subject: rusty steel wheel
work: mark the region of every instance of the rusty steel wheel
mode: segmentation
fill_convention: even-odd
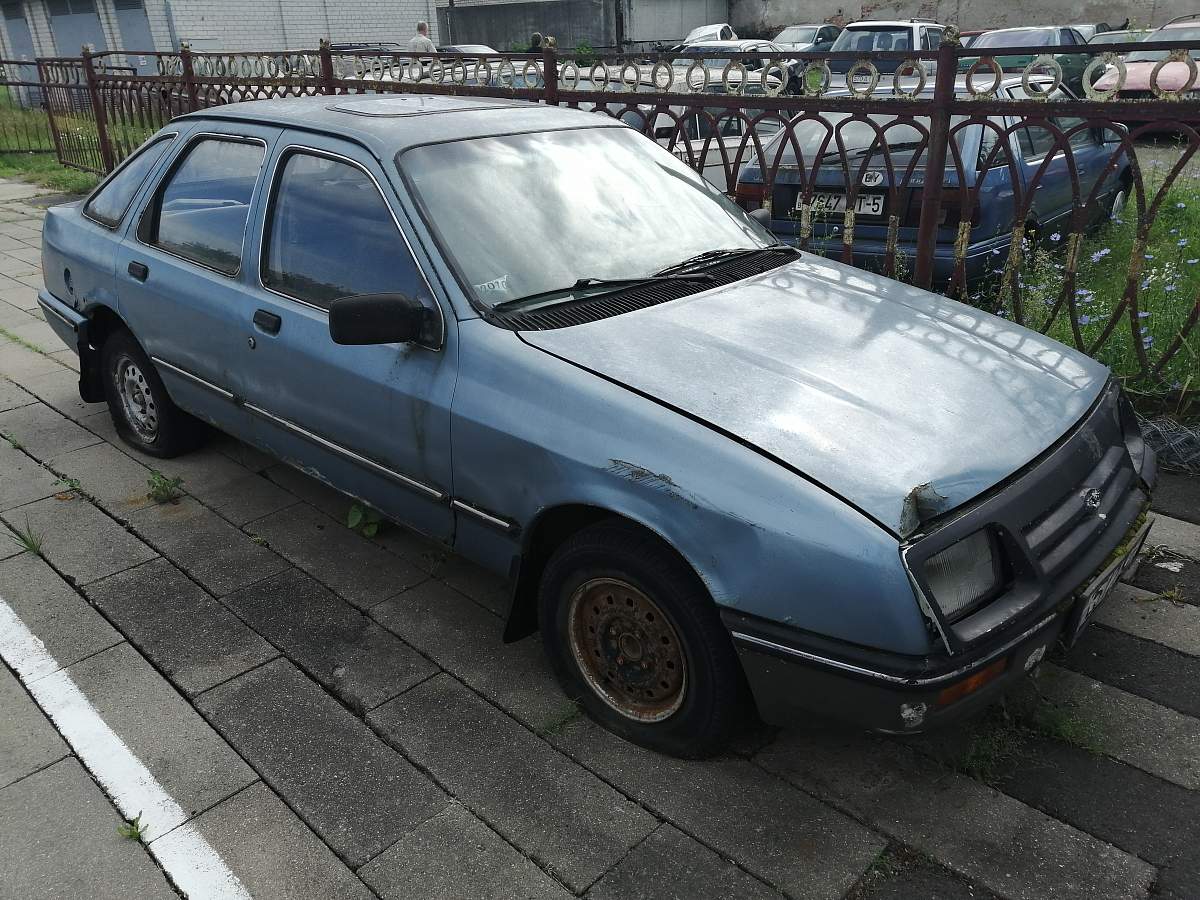
[[[665,613],[644,593],[624,580],[608,577],[591,579],[579,586],[571,597],[567,613],[571,652],[588,686],[616,712],[637,722],[660,722],[674,714],[682,705],[688,686],[687,663],[679,636]]]

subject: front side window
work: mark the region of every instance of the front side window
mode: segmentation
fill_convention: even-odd
[[[581,279],[641,278],[713,249],[757,249],[771,241],[735,204],[665,150],[627,127],[597,127],[471,139],[412,148],[400,155],[399,164],[425,219],[466,287],[482,305],[493,306],[548,291],[568,290]]]
[[[291,152],[286,158],[275,186],[268,219],[262,269],[263,285],[325,310],[338,297],[374,293],[404,293],[412,296],[417,290],[420,275],[380,190],[365,172],[350,163],[304,152]]]
[[[243,240],[253,192],[264,158],[265,148],[261,143],[206,137],[194,144],[177,164],[159,193],[154,218],[155,226],[149,242],[169,252],[227,274],[235,274],[240,268]]]
[[[907,26],[883,26],[881,27],[847,29],[842,32],[831,48],[831,52],[838,51],[857,51],[862,52],[912,50],[912,29]]]
[[[176,135],[171,134],[161,137],[147,144],[128,159],[102,187],[89,198],[84,208],[84,215],[111,228],[115,228],[124,217],[135,196],[150,172],[161,158]]]

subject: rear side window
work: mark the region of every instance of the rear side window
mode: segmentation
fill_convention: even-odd
[[[326,310],[334,299],[350,295],[388,292],[414,295],[420,289],[417,268],[378,187],[363,170],[349,163],[310,153],[292,151],[286,157],[274,189],[268,220],[262,266],[262,281],[266,287]]]
[[[148,144],[128,159],[125,163],[88,201],[84,208],[84,214],[95,221],[113,229],[121,222],[149,173],[161,158],[176,135],[172,134],[162,137]]]
[[[265,146],[259,142],[206,138],[194,144],[176,165],[159,192],[154,217],[154,231],[149,242],[173,254],[227,274],[235,274],[240,268],[243,240],[253,192],[265,154]]]

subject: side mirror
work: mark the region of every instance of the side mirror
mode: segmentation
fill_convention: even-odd
[[[330,336],[335,343],[343,345],[371,345],[415,342],[421,337],[427,312],[425,307],[417,300],[396,293],[381,293],[348,296],[332,301],[328,317]]]
[[[769,209],[761,207],[748,213],[749,218],[761,225],[769,230],[772,223],[772,215]]]

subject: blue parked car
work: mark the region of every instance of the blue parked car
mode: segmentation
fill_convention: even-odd
[[[711,753],[754,711],[777,723],[816,711],[883,731],[919,731],[985,705],[1037,663],[1052,641],[1074,637],[1136,549],[1154,466],[1128,402],[1104,366],[1049,339],[955,302],[781,245],[759,223],[667,151],[620,122],[586,112],[499,99],[404,95],[385,97],[317,97],[236,104],[185,116],[169,124],[83,202],[52,208],[44,224],[45,318],[81,357],[81,396],[107,400],[120,435],[142,453],[169,457],[195,446],[206,422],[309,472],[512,580],[507,639],[538,631],[565,691],[606,727],[645,745],[682,756]]]
[[[927,175],[922,158],[913,164],[914,153],[921,152],[922,132],[887,115],[870,115],[875,127],[843,113],[823,113],[823,120],[807,119],[794,128],[804,167],[801,171],[791,142],[778,152],[787,135],[782,129],[762,151],[767,166],[780,162],[771,197],[771,228],[780,239],[795,244],[801,234],[801,203],[818,154],[824,152],[814,186],[811,208],[812,233],[806,248],[840,258],[848,180],[836,137],[841,135],[851,182],[857,179],[865,156],[871,154],[856,199],[853,251],[855,265],[880,272],[883,268],[890,216],[898,217],[897,255],[915,259],[923,187]],[[999,132],[973,123],[955,131],[969,189],[979,185],[965,257],[965,279],[973,283],[1002,268],[1008,256],[1016,207],[1013,175],[1003,151],[993,152]],[[1025,224],[1027,232],[1045,239],[1057,229],[1066,230],[1075,200],[1066,153],[1056,147],[1054,132],[1033,123],[1020,128],[1015,118],[993,117],[999,129],[1015,128],[1008,141],[1023,194],[1029,190],[1048,153],[1052,158],[1038,179]],[[1068,142],[1078,177],[1078,202],[1087,201],[1099,181],[1100,185],[1087,209],[1093,225],[1120,213],[1129,197],[1132,180],[1128,154],[1122,154],[1115,168],[1109,164],[1121,137],[1109,128],[1078,130]],[[934,278],[943,284],[953,275],[962,209],[959,175],[952,154],[948,152],[934,258]],[[762,166],[756,161],[741,170],[736,192],[743,207],[752,210],[764,206],[765,190]],[[1019,76],[1004,77],[996,93],[1003,99],[1027,99]],[[1059,117],[1052,121],[1065,133],[1083,123],[1084,119]],[[995,76],[986,68],[973,79],[977,89],[989,86]],[[1048,90],[1051,80],[1042,76],[1031,78],[1031,84]],[[891,92],[891,79],[885,76],[877,90],[882,94]],[[1050,94],[1051,99],[1066,99],[1070,95],[1060,87]],[[963,79],[958,80],[959,96],[967,96]],[[888,144],[891,166],[880,146]],[[955,116],[951,128],[967,120]],[[881,142],[875,128],[886,128]]]

